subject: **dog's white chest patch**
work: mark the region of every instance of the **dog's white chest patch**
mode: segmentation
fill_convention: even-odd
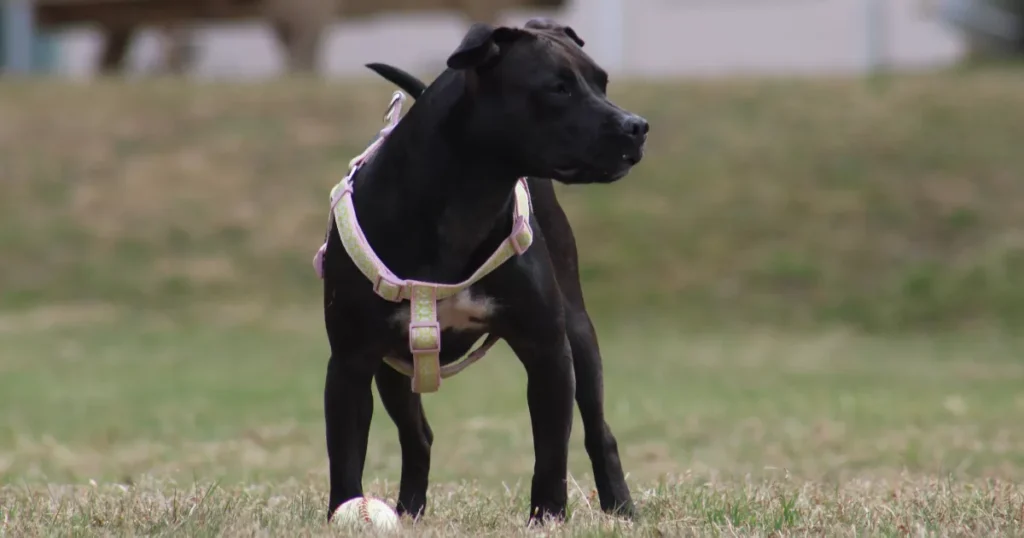
[[[451,329],[458,331],[484,328],[496,309],[494,302],[491,298],[481,295],[473,296],[469,290],[464,290],[452,297],[439,301],[437,307],[438,321],[442,330]],[[409,308],[405,306],[397,311],[391,318],[391,322],[402,328],[403,332],[407,332],[410,319]]]

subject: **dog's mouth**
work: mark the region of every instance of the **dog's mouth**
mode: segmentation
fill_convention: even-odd
[[[599,157],[591,162],[580,164],[564,162],[562,166],[556,166],[551,169],[552,174],[551,179],[569,183],[608,183],[616,181],[626,176],[632,168],[642,160],[645,152],[645,143],[632,147],[618,148],[615,153],[607,152],[603,158]],[[618,158],[610,157],[618,154]]]
[[[552,170],[554,174],[549,178],[551,179],[571,184],[580,183],[608,183],[616,181],[626,176],[633,166],[625,164],[618,167],[604,168],[584,168],[580,167],[568,168],[556,168]]]
[[[555,168],[554,171],[559,179],[570,179],[579,175],[581,169],[577,167],[568,167],[564,168]]]

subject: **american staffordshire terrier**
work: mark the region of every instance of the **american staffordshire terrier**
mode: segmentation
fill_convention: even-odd
[[[532,20],[520,28],[474,24],[447,61],[447,68],[428,86],[399,69],[377,63],[369,66],[417,98],[400,122],[396,119],[351,166],[349,175],[332,192],[332,215],[325,243],[315,261],[323,279],[323,308],[331,354],[327,368],[324,403],[330,482],[328,517],[345,501],[363,494],[362,477],[373,407],[371,383],[375,379],[383,406],[398,429],[402,462],[397,511],[417,517],[425,510],[433,435],[421,403],[421,394],[438,390],[442,378],[459,369],[459,362],[485,334],[484,350],[501,338],[524,365],[535,455],[529,522],[546,517],[565,518],[567,498],[567,462],[574,398],[579,407],[601,506],[605,512],[630,517],[636,514],[620,461],[616,440],[604,417],[602,363],[595,330],[584,304],[573,232],[554,192],[552,179],[567,184],[612,183],[624,177],[642,158],[649,127],[646,120],[613,104],[605,94],[609,76],[582,49],[584,43],[573,29],[547,20]]]

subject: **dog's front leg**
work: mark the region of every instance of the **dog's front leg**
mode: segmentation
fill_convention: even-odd
[[[420,394],[412,393],[409,379],[388,366],[382,366],[375,376],[381,402],[397,427],[402,455],[401,479],[397,504],[397,513],[419,518],[425,509],[430,465],[430,456],[433,434],[425,415]]]
[[[327,449],[329,461],[330,488],[328,520],[340,504],[350,499],[364,495],[361,483],[373,410],[373,398],[371,388],[373,369],[368,367],[369,361],[360,362],[358,357],[332,355],[328,367],[324,393],[324,405]]]
[[[572,424],[573,400],[575,382],[570,345],[563,331],[558,331],[558,339],[542,338],[531,339],[528,334],[520,338],[505,338],[510,346],[522,362],[527,372],[527,396],[532,428],[535,457],[535,467],[532,481],[530,523],[552,517],[561,520],[566,516],[567,492],[566,486],[568,449]]]
[[[577,382],[576,395],[584,430],[584,444],[591,461],[602,511],[631,518],[636,516],[636,510],[624,477],[615,437],[605,419],[602,362],[595,330],[589,316],[581,306],[570,306],[566,308],[567,314],[567,329],[572,350],[574,367]]]

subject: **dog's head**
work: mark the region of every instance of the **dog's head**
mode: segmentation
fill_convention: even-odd
[[[458,47],[447,60],[448,68],[465,72],[467,98],[474,102],[467,110],[464,126],[467,139],[484,146],[529,175],[552,178],[565,183],[612,182],[624,177],[633,166],[641,160],[649,127],[646,120],[615,105],[605,95],[609,76],[582,49],[584,43],[573,29],[547,20],[533,19],[522,28],[498,27],[478,23],[472,26]]]

